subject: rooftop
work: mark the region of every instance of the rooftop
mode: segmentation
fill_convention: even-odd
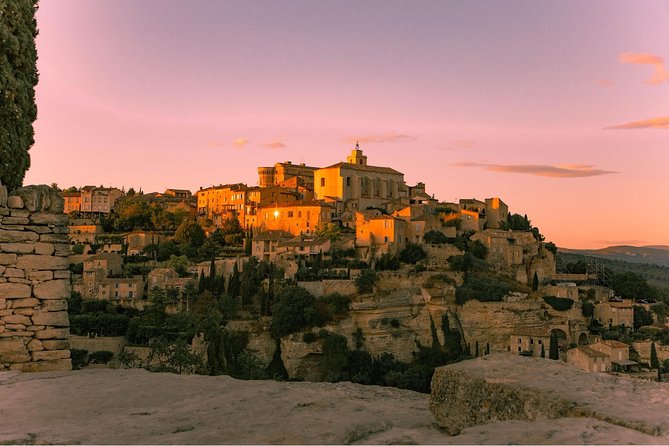
[[[382,167],[366,165],[362,165],[354,164],[344,162],[340,162],[333,165],[325,167],[324,169],[339,168],[345,168],[355,170],[366,171],[371,172],[393,174],[398,175],[402,175],[404,174],[392,168],[386,167]]]

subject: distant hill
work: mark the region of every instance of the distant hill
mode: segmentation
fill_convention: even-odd
[[[597,255],[585,254],[586,250],[569,250],[560,248],[558,252],[558,268],[565,263],[572,263],[581,260],[585,260],[589,257],[596,257],[600,260],[602,265],[618,273],[627,271],[636,273],[646,278],[649,284],[666,289],[669,294],[669,266],[665,266],[655,263],[645,262],[639,257],[620,255],[620,257],[615,257],[612,255]],[[669,249],[663,250],[669,254]],[[592,252],[604,251],[602,250],[597,250]],[[619,260],[619,258],[625,259],[627,260]]]
[[[593,250],[582,250],[563,248],[559,248],[559,251],[564,253],[577,254],[602,258],[612,260],[616,260],[633,263],[654,264],[660,266],[669,267],[669,246],[663,245],[635,246],[622,245],[618,246],[612,246],[601,249]]]

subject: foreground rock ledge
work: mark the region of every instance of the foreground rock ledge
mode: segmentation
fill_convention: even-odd
[[[438,368],[433,376],[430,408],[440,426],[449,434],[456,435],[466,428],[500,421],[519,420],[535,421],[565,417],[588,417],[655,436],[666,436],[669,432],[669,384],[657,383],[598,373],[587,373],[565,363],[544,359],[523,357],[512,354],[495,354]]]

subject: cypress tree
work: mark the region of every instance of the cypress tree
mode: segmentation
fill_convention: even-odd
[[[22,185],[25,173],[30,166],[29,150],[34,142],[34,134],[33,123],[38,115],[35,100],[35,87],[38,81],[38,73],[36,67],[37,54],[35,42],[37,27],[35,16],[37,8],[37,0],[5,0],[0,3],[0,39],[2,46],[0,53],[0,94],[2,98],[0,102],[0,182],[12,190]]]
[[[650,364],[651,368],[655,368],[659,369],[660,366],[659,361],[656,350],[656,347],[654,342],[651,343],[650,358]]]
[[[489,343],[486,343],[485,355],[489,355],[491,352]]]
[[[233,266],[233,272],[228,283],[227,293],[231,298],[235,298],[239,296],[240,288],[240,276],[238,267],[236,262]]]
[[[545,358],[545,349],[543,343],[541,346],[541,351],[540,356],[541,358]]]
[[[478,357],[479,355],[479,344],[478,339],[475,344],[475,357]]]
[[[533,277],[532,290],[533,291],[537,291],[539,287],[539,281],[537,272],[535,272]]]
[[[549,354],[549,359],[557,360],[559,359],[558,340],[557,336],[555,332],[552,332],[551,335],[550,339]]]

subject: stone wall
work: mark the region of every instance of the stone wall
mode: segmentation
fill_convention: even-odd
[[[46,186],[32,186],[20,188],[8,194],[5,187],[0,184],[0,370],[43,371],[71,369],[68,313],[66,300],[70,293],[69,255],[67,217],[63,212],[63,201],[57,191]]]

